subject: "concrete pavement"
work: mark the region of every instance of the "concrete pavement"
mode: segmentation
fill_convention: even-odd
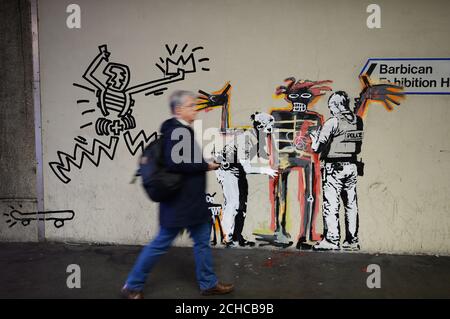
[[[237,289],[225,298],[369,298],[450,298],[450,257],[421,256],[377,255],[356,253],[306,252],[297,250],[237,249],[214,249],[213,253],[216,272],[221,280],[235,283]],[[118,292],[142,247],[139,246],[103,246],[83,244],[45,243],[0,243],[0,298],[118,298]],[[190,248],[173,247],[157,264],[146,285],[145,298],[206,298],[200,296],[196,285],[193,254]],[[66,271],[69,264],[78,264],[81,269],[81,288],[69,289],[65,283],[69,275]],[[370,264],[380,265],[381,275],[381,288],[369,289],[365,283],[370,274],[365,271]]]

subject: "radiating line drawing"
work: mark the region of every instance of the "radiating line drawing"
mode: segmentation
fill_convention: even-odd
[[[24,226],[28,226],[33,220],[53,221],[54,227],[59,228],[63,227],[66,221],[70,221],[74,219],[75,214],[73,210],[60,210],[56,211],[34,212],[24,213],[16,209],[12,206],[8,206],[12,209],[9,213],[4,213],[4,216],[10,218],[6,220],[6,223],[9,224],[9,228],[11,228],[20,222]],[[23,206],[19,205],[21,208]]]
[[[80,129],[90,126],[94,123],[90,122],[85,124],[81,126],[80,125]]]
[[[89,109],[84,111],[83,110],[82,115],[86,115],[84,114],[95,112],[95,109]]]
[[[84,137],[80,136],[79,136],[75,138],[74,139],[74,140],[82,144],[87,145],[87,141]]]

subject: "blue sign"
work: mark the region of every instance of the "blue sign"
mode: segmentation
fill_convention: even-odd
[[[372,79],[376,79],[389,82],[403,87],[406,94],[450,94],[450,58],[369,58],[361,71],[360,75],[365,73]]]

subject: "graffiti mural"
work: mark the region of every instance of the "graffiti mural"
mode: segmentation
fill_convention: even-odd
[[[9,224],[9,229],[19,223],[23,226],[27,226],[30,225],[31,221],[38,220],[49,221],[53,222],[54,227],[59,228],[63,227],[66,221],[72,221],[75,215],[73,210],[46,211],[44,212],[32,212],[24,213],[16,209],[12,206],[10,206],[11,210],[9,213],[3,213],[8,218],[5,223]],[[22,207],[21,205],[18,206]]]
[[[323,174],[323,199],[324,239],[312,248],[319,250],[338,250],[340,245],[339,224],[339,217],[340,199],[342,199],[345,211],[346,238],[342,248],[359,249],[358,236],[358,212],[356,187],[358,171],[357,167],[363,164],[357,161],[357,156],[360,152],[363,138],[363,122],[361,118],[350,110],[350,101],[348,95],[343,91],[336,91],[329,97],[328,104],[332,117],[325,122],[321,129],[310,134],[313,140],[313,150],[321,154],[321,159],[324,163]]]
[[[78,83],[73,83],[73,86],[87,91],[93,94],[92,100],[80,99],[76,103],[82,105],[96,104],[81,112],[81,116],[87,116],[95,119],[87,121],[79,127],[83,130],[92,127],[99,138],[94,138],[89,141],[81,135],[75,138],[76,143],[71,153],[57,151],[58,161],[48,162],[51,169],[61,182],[68,183],[72,180],[68,175],[73,167],[81,169],[86,158],[97,168],[101,161],[102,154],[106,154],[109,159],[114,159],[118,143],[122,136],[127,148],[131,155],[135,155],[138,150],[143,150],[144,145],[149,143],[157,137],[157,133],[147,134],[143,129],[133,136],[132,132],[137,126],[133,111],[135,104],[134,96],[138,94],[160,96],[167,90],[169,84],[185,80],[186,74],[197,72],[200,67],[202,71],[210,71],[202,65],[208,62],[209,58],[196,58],[204,47],[198,46],[189,51],[187,43],[178,51],[178,44],[171,48],[166,44],[168,56],[164,58],[160,57],[156,67],[163,73],[161,78],[130,86],[131,78],[131,71],[127,65],[110,61],[111,54],[108,50],[107,45],[100,45],[98,53],[88,66],[82,77],[90,86],[86,86]]]
[[[292,171],[298,172],[298,183],[297,198],[300,208],[299,214],[300,224],[296,245],[296,249],[319,250],[340,249],[339,216],[340,201],[343,202],[345,213],[346,237],[342,245],[343,250],[359,250],[358,231],[359,223],[356,190],[357,175],[363,175],[364,163],[356,158],[361,150],[363,135],[363,119],[371,102],[379,102],[390,112],[403,98],[402,88],[395,85],[383,83],[373,84],[365,74],[360,79],[362,84],[362,89],[354,104],[354,110],[350,109],[350,99],[343,90],[331,93],[328,104],[332,117],[325,122],[322,115],[312,110],[315,103],[328,92],[332,91],[331,80],[318,81],[304,80],[297,80],[293,77],[288,78],[275,91],[276,96],[283,98],[289,103],[288,107],[271,109],[270,114],[257,112],[251,115],[252,126],[236,127],[231,126],[230,98],[231,94],[231,85],[227,82],[222,89],[211,93],[199,90],[198,110],[210,111],[216,108],[221,108],[220,132],[227,137],[225,145],[215,155],[216,160],[222,164],[216,172],[217,180],[222,188],[224,199],[221,214],[214,214],[215,231],[219,232],[226,247],[245,246],[255,246],[255,242],[243,238],[242,234],[247,210],[248,188],[247,174],[264,174],[269,176],[271,212],[271,233],[261,232],[252,232],[261,247],[268,245],[285,248],[295,243],[287,229],[288,201],[288,179]],[[320,196],[322,192],[323,206],[324,234],[318,233],[315,226],[320,210]],[[253,158],[269,158],[269,165],[261,167],[253,165]],[[217,244],[217,237],[215,232],[213,243]]]
[[[221,89],[210,93],[200,90],[197,102],[197,110],[208,112],[220,109],[220,133],[225,143],[215,148],[212,155],[221,167],[214,172],[222,190],[223,204],[215,203],[215,194],[207,194],[206,198],[213,223],[212,245],[222,244],[226,247],[237,247],[272,246],[286,248],[295,244],[296,249],[331,250],[359,250],[357,184],[358,176],[363,176],[364,164],[360,158],[364,135],[364,119],[371,103],[379,103],[389,112],[401,103],[403,96],[402,87],[386,83],[373,83],[365,73],[360,78],[362,88],[352,107],[352,100],[345,91],[332,91],[332,80],[313,81],[289,77],[275,89],[275,95],[288,103],[287,107],[270,109],[268,113],[258,112],[249,115],[249,126],[233,126],[231,116],[231,85],[228,81]],[[73,168],[81,169],[87,160],[97,168],[105,156],[113,161],[121,139],[132,157],[146,145],[159,137],[157,132],[149,133],[140,128],[134,114],[138,94],[157,97],[164,94],[172,83],[184,81],[188,74],[210,71],[206,64],[209,58],[199,56],[204,48],[198,45],[192,49],[186,44],[182,46],[165,47],[168,56],[160,58],[154,65],[162,73],[161,77],[142,83],[133,83],[130,69],[128,65],[111,61],[107,45],[100,45],[97,52],[81,76],[85,83],[73,83],[74,87],[90,92],[92,98],[76,100],[85,122],[80,125],[80,130],[95,135],[89,138],[80,134],[74,138],[75,144],[70,152],[57,151],[57,159],[48,164],[60,182],[67,183],[71,181],[70,173]],[[243,236],[248,208],[249,185],[247,177],[250,173],[265,175],[269,178],[270,225],[265,229],[252,232],[256,239],[248,239]],[[33,220],[53,221],[55,227],[59,228],[74,217],[74,211],[60,211],[24,213],[13,209],[6,215],[11,228],[19,222],[25,227]],[[298,216],[300,221],[298,229],[292,236],[288,221],[291,217],[289,198],[295,198],[299,206]],[[314,106],[325,94],[329,94],[328,105],[331,117],[324,122],[324,116],[313,110]],[[345,237],[341,240],[339,217],[341,202],[344,209]],[[316,222],[320,212],[320,199],[322,195],[323,234],[317,231]],[[298,175],[296,196],[287,188],[294,175],[293,171]]]
[[[395,108],[393,107],[400,105],[400,101],[404,98],[403,88],[397,85],[390,84],[386,83],[379,83],[375,84],[371,82],[369,76],[364,74],[359,77],[363,87],[360,93],[359,97],[355,99],[355,108],[354,113],[361,117],[365,117],[367,112],[368,108],[370,102],[377,102],[384,106],[385,109],[390,112]]]
[[[328,107],[332,116],[324,123],[322,127],[310,133],[313,142],[312,149],[320,154],[320,158],[324,165],[322,169],[324,238],[313,247],[314,250],[337,250],[341,249],[351,251],[360,249],[358,234],[359,225],[357,195],[357,177],[364,175],[364,163],[356,158],[360,152],[363,140],[363,119],[370,101],[381,102],[388,111],[392,110],[395,105],[399,105],[403,96],[402,89],[398,86],[387,84],[379,84],[373,85],[365,74],[361,79],[364,86],[359,97],[355,99],[355,106],[353,111],[350,107],[350,99],[345,91],[334,92],[329,98]],[[341,200],[344,206],[345,220],[345,237],[341,247],[341,240],[339,220],[339,213]]]
[[[271,114],[274,118],[274,130],[269,138],[271,165],[277,169],[279,175],[270,181],[270,198],[272,210],[272,218],[271,227],[275,232],[271,235],[255,233],[257,240],[265,242],[261,245],[272,245],[280,247],[287,247],[293,244],[292,238],[286,228],[287,214],[289,204],[287,200],[288,194],[288,178],[293,170],[299,173],[298,184],[298,194],[297,198],[300,204],[300,212],[301,224],[296,246],[298,248],[308,249],[312,247],[312,242],[320,238],[315,229],[315,221],[318,211],[317,199],[320,193],[320,168],[319,157],[311,148],[311,139],[308,134],[319,127],[323,121],[322,115],[310,109],[325,92],[331,91],[330,80],[320,81],[300,80],[290,77],[285,80],[283,85],[276,88],[275,94],[282,97],[289,103],[288,107],[280,109],[272,109]]]
[[[203,110],[207,111],[216,108],[221,108],[221,123],[220,130],[222,134],[226,136],[227,143],[223,148],[214,154],[217,162],[221,164],[219,169],[216,172],[217,179],[222,188],[224,199],[221,222],[221,226],[225,237],[224,241],[225,247],[248,246],[253,247],[255,243],[246,239],[242,234],[244,227],[247,210],[248,188],[247,174],[263,174],[273,177],[277,174],[270,166],[262,167],[258,167],[254,165],[252,160],[255,154],[259,154],[265,148],[259,141],[265,141],[265,138],[260,138],[260,134],[266,134],[271,133],[274,119],[269,114],[256,112],[251,117],[254,126],[242,127],[231,127],[230,100],[231,84],[227,82],[222,89],[211,94],[201,90],[199,92],[198,110]]]

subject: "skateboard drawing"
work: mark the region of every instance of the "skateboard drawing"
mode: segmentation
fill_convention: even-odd
[[[3,215],[10,218],[5,221],[9,224],[9,228],[14,226],[20,222],[24,226],[28,226],[32,221],[36,220],[53,221],[54,226],[57,228],[63,227],[66,221],[73,220],[75,214],[73,210],[60,210],[56,211],[36,212],[24,213],[16,209],[12,206],[9,207],[12,209],[9,213],[6,213]]]

